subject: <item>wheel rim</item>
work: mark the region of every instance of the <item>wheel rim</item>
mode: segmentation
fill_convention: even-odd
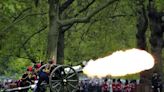
[[[78,75],[76,71],[71,67],[69,66],[65,66],[61,65],[57,67],[51,72],[51,73],[49,81],[50,83],[50,87],[51,91],[56,92],[71,92],[75,90],[77,90],[78,86],[78,80],[79,82],[78,77]]]
[[[39,73],[40,72],[48,65],[46,64],[42,65],[39,69]]]

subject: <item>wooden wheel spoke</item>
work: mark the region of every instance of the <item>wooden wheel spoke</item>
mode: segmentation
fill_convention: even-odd
[[[71,92],[71,90],[67,87],[69,86],[66,86],[67,92]]]
[[[69,74],[70,73],[72,69],[70,67],[68,73]]]
[[[54,76],[60,79],[62,78],[58,75],[60,74],[55,73],[57,74],[53,74]]]
[[[60,74],[63,78],[66,74],[65,69],[61,67]],[[64,76],[63,77],[63,75],[64,75]]]
[[[69,70],[66,76],[66,79],[68,77],[72,69],[70,67]]]
[[[60,92],[61,88],[61,86],[59,86],[60,87],[55,89],[54,88],[55,92]]]
[[[66,73],[65,68],[63,69],[64,75],[66,75]]]
[[[62,88],[62,86],[60,86],[58,92],[62,92],[60,91]]]
[[[61,80],[51,80],[52,83],[58,82],[56,83],[63,81]]]
[[[75,88],[77,87],[72,84],[68,82],[68,86],[69,84],[72,88],[77,89]]]
[[[67,77],[67,79],[71,78],[77,74],[75,73],[72,74]]]
[[[63,75],[62,77],[61,72],[59,69],[55,72],[55,77],[60,78],[58,79],[63,79]]]
[[[55,88],[59,86],[60,85],[62,84],[59,82],[57,83],[55,83],[57,84],[53,86],[52,84],[52,88]]]
[[[66,80],[69,82],[78,82],[78,80]]]

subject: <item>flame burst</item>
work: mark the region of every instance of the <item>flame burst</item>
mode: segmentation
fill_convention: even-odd
[[[96,60],[90,60],[84,68],[83,71],[83,73],[90,77],[100,77],[98,78],[109,76],[124,76],[128,74],[133,74],[138,73],[145,70],[151,69],[154,65],[154,59],[151,54],[143,50],[135,49],[129,49],[131,50],[121,51],[117,51],[115,52],[111,55],[107,56],[103,58],[100,58]]]

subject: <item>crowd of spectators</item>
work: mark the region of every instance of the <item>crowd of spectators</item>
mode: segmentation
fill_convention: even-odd
[[[91,79],[83,80],[79,81],[79,90],[76,92],[135,92],[136,88],[136,87],[138,84],[139,83],[135,80],[131,80],[115,79],[110,79],[104,78],[106,79]]]

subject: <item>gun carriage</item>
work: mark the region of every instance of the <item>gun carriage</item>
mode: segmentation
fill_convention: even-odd
[[[78,88],[79,78],[78,73],[81,73],[82,71],[83,65],[74,66],[62,65],[53,65],[51,68],[49,78],[49,84],[48,84],[52,92],[75,92]],[[46,64],[42,66],[39,71],[41,71],[45,68],[47,64]]]

